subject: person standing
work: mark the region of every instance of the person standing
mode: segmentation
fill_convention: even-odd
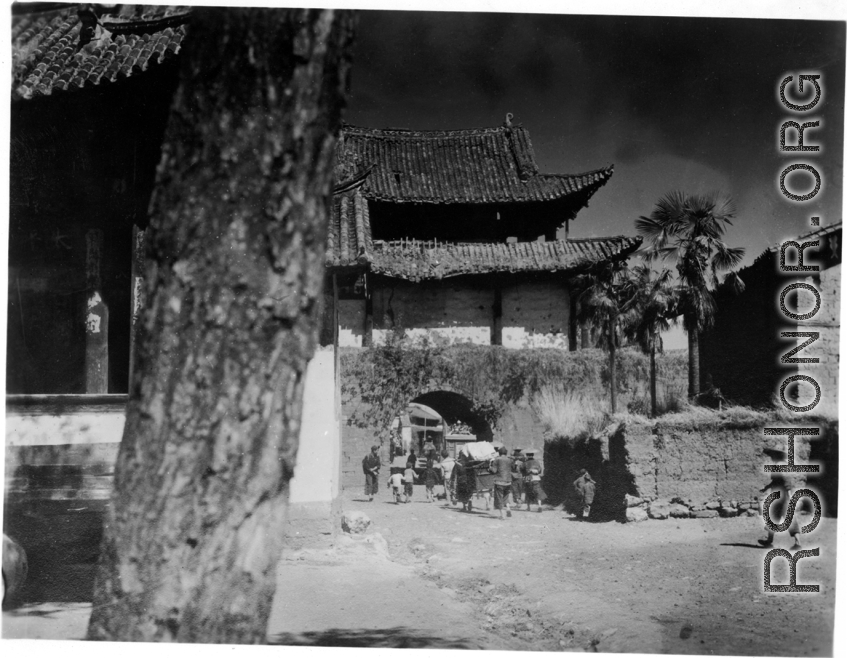
[[[380,446],[373,445],[369,454],[367,454],[363,460],[363,470],[366,478],[365,485],[365,494],[368,498],[369,502],[372,502],[373,496],[377,494],[378,490],[379,476],[379,472],[381,465],[381,461],[378,452]]]
[[[499,512],[499,519],[504,520],[503,509],[505,508],[507,518],[512,516],[508,500],[511,490],[512,474],[512,461],[507,455],[507,450],[504,446],[499,449],[499,456],[491,461],[489,468],[490,472],[494,473],[494,506]]]
[[[427,502],[434,502],[434,487],[438,482],[438,469],[435,461],[432,455],[434,449],[427,458],[424,476],[424,478]]]
[[[796,488],[796,482],[785,474],[773,471],[770,475],[770,481],[761,489],[760,493],[780,491],[780,497],[769,505],[769,515],[772,522],[778,524],[784,521],[791,489]],[[792,550],[803,548],[799,538],[800,529],[796,512],[788,530],[789,534],[793,540]],[[787,459],[787,454],[782,450],[767,448],[763,451],[776,465]],[[757,540],[762,547],[769,548],[773,546],[774,532],[767,528],[767,538]]]
[[[454,482],[452,478],[452,473],[456,463],[454,459],[450,455],[446,449],[441,451],[442,459],[439,465],[441,471],[444,488],[446,505],[455,505],[455,497]]]
[[[523,467],[525,459],[520,448],[514,448],[512,458],[512,478],[511,485],[512,501],[517,509],[522,502],[524,470]]]
[[[422,452],[423,456],[428,459],[434,456],[436,448],[431,438],[427,438],[423,447]]]
[[[579,508],[577,519],[583,520],[588,518],[595,494],[596,484],[586,469],[580,469],[579,476],[574,482],[574,488],[577,493]]]
[[[469,470],[460,458],[456,461],[452,471],[451,477],[456,499],[463,504],[463,511],[472,512],[472,499],[474,487],[469,475]]]
[[[399,469],[392,469],[392,473],[388,481],[388,486],[389,486],[393,496],[395,504],[399,504],[400,500],[403,483],[403,475]]]
[[[536,503],[538,513],[542,513],[542,503],[546,498],[541,485],[541,479],[543,475],[543,466],[541,462],[535,458],[535,449],[526,449],[526,460],[523,466],[525,476],[524,485],[524,492],[527,511],[531,511],[531,504]]]
[[[405,498],[404,503],[410,503],[414,490],[414,483],[417,478],[414,468],[407,463],[403,478],[404,484],[404,490]]]

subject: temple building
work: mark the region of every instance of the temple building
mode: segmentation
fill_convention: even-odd
[[[569,237],[571,221],[613,174],[612,166],[577,174],[542,174],[538,170],[528,130],[511,124],[511,114],[503,126],[465,130],[421,131],[344,127],[338,147],[337,180],[342,191],[336,195],[326,260],[337,298],[338,345],[366,346],[393,327],[414,335],[429,331],[449,340],[516,348],[545,346],[576,350],[579,338],[575,318],[575,300],[569,280],[592,265],[607,259],[624,259],[640,244],[639,238],[623,237],[576,239]]]
[[[572,350],[591,345],[589,332],[576,323],[578,296],[573,278],[601,262],[625,260],[642,242],[638,237],[572,238],[571,225],[592,197],[613,175],[612,165],[576,174],[539,173],[528,129],[512,123],[511,114],[501,126],[462,130],[420,131],[344,126],[337,147],[336,192],[327,248],[326,313],[322,343],[344,349],[379,344],[390,330],[412,337],[427,335],[448,343],[466,343],[510,349],[545,348]],[[476,436],[517,445],[544,432],[526,400],[507,409],[496,431],[474,412],[474,401],[453,391],[430,390],[410,402],[429,406],[447,423],[468,425]],[[359,401],[343,401],[340,422],[343,485],[358,486],[362,460],[379,428],[357,427],[351,420]]]
[[[58,570],[70,588],[88,592],[124,424],[136,321],[143,306],[143,258],[148,206],[172,95],[177,85],[180,52],[189,33],[190,7],[37,3],[13,7],[7,361],[5,530],[24,537],[32,574],[28,596],[48,601]],[[308,368],[297,468],[290,486],[291,518],[330,519],[348,473],[358,472],[363,436],[351,434],[340,399],[338,349],[378,343],[389,330],[438,335],[449,341],[516,348],[545,346],[569,351],[587,343],[576,322],[572,277],[603,261],[625,259],[641,242],[631,237],[573,238],[570,229],[579,212],[614,173],[611,165],[577,174],[539,173],[528,131],[508,118],[499,126],[466,130],[422,131],[344,127],[338,143],[336,181],[326,255],[326,301],[321,346]],[[461,421],[473,402],[466,399],[436,409],[452,423]],[[417,403],[439,406],[445,395],[434,392]]]

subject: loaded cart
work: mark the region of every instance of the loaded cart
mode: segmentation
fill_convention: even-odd
[[[494,487],[495,475],[489,471],[492,458],[496,458],[497,454],[494,443],[478,441],[465,444],[460,448],[458,460],[464,465],[468,479],[468,484],[475,495],[483,497],[486,503],[486,509],[490,508],[490,500]]]

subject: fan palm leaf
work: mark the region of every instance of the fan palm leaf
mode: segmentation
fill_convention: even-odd
[[[716,305],[712,293],[721,282],[721,275],[728,272],[733,276],[727,282],[736,290],[742,289],[743,283],[732,271],[743,259],[744,249],[729,247],[723,240],[727,227],[731,225],[737,211],[731,197],[713,192],[687,195],[680,191],[672,191],[660,198],[649,217],[642,216],[635,222],[637,230],[645,239],[645,246],[642,250],[650,260],[674,258],[681,286],[677,300],[678,308],[683,314],[685,327],[689,334],[689,396],[694,397],[699,391],[699,347],[698,334],[713,323],[716,310]]]

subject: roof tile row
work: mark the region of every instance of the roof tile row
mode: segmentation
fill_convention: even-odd
[[[417,282],[428,279],[439,279],[470,274],[534,272],[568,272],[588,267],[601,261],[626,257],[640,245],[641,239],[637,237],[616,236],[607,238],[573,239],[567,241],[471,244],[425,243],[415,240],[376,244],[370,260],[370,270],[376,273]]]
[[[133,21],[142,33],[114,34],[107,29],[107,17],[101,17],[101,24],[91,41],[78,50],[81,22],[73,7],[46,14],[23,16],[13,23],[13,99],[29,99],[43,95],[51,95],[53,91],[80,88],[128,77],[147,70],[151,64],[160,64],[179,53],[186,31],[186,24],[179,22],[183,16],[187,21],[188,12],[178,7],[152,7]],[[169,17],[176,20],[163,29],[152,33],[143,31],[145,23],[157,24],[163,17]]]
[[[330,222],[326,260],[326,267],[366,266],[373,272],[413,281],[445,278],[467,274],[481,274],[498,272],[573,271],[604,260],[626,257],[640,245],[641,238],[620,236],[607,238],[573,239],[565,241],[500,243],[444,243],[436,241],[403,240],[390,242],[374,241],[371,234],[368,202],[360,187],[351,192],[337,195],[333,201],[333,214]]]
[[[539,174],[528,131],[521,127],[506,126],[455,131],[414,131],[394,129],[374,129],[344,126],[339,142],[338,155],[339,169],[346,171],[374,167],[364,186],[364,194],[369,199],[382,201],[426,203],[489,203],[550,201],[580,192],[585,194],[584,202],[612,176],[613,166],[575,175]]]

